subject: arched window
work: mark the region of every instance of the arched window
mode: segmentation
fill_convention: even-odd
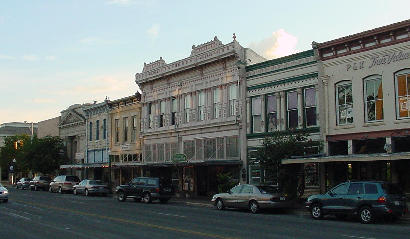
[[[380,75],[375,75],[373,76],[369,76],[364,79],[364,89],[365,117],[365,121],[368,122],[381,121],[384,119],[383,110],[383,94],[382,79]]]
[[[410,116],[410,69],[406,69],[398,72],[395,74],[396,96],[396,110],[397,118],[409,118]]]
[[[351,81],[344,81],[339,83],[335,85],[336,91],[336,105],[337,121],[337,125],[343,125],[352,124],[353,122],[353,104],[352,89],[352,85]]]

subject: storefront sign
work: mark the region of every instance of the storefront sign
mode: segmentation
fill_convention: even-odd
[[[172,157],[172,162],[176,163],[181,162],[186,162],[187,160],[187,158],[185,154],[175,154],[173,158]]]
[[[408,59],[410,59],[410,52],[406,52],[398,51],[400,52],[395,52],[390,54],[386,54],[382,56],[372,56],[369,61],[360,61],[352,63],[350,63],[346,65],[346,69],[347,71],[364,69],[366,66],[369,70],[370,69],[377,66],[383,65],[387,65],[393,62],[396,62]]]

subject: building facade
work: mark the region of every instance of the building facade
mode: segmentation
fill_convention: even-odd
[[[110,108],[109,115],[109,130],[110,150],[109,154],[111,173],[111,183],[114,185],[118,185],[128,183],[133,178],[142,175],[142,144],[143,142],[140,136],[141,116],[141,97],[140,93],[131,96],[108,102]]]
[[[84,108],[84,111],[86,119],[86,148],[84,166],[84,171],[85,178],[102,180],[105,182],[110,182],[109,153],[110,142],[109,137],[110,128],[109,119],[109,107],[108,100],[104,101],[104,102],[92,104]]]
[[[260,62],[264,59],[249,49],[244,48],[235,40],[225,45],[215,37],[212,41],[193,47],[189,57],[167,64],[163,59],[144,65],[142,73],[136,73],[136,82],[142,90],[142,106],[141,135],[144,140],[143,156],[144,168],[144,175],[161,177],[172,179],[175,189],[182,195],[208,195],[217,191],[217,174],[228,172],[238,181],[246,181],[246,149],[241,153],[241,149],[246,143],[246,134],[243,98],[245,94],[246,84],[243,65]]]
[[[311,154],[316,154],[320,153],[320,148],[321,132],[319,127],[321,120],[319,116],[319,108],[322,103],[319,99],[318,70],[318,64],[313,50],[308,50],[303,52],[267,61],[246,67],[247,93],[247,132],[249,183],[254,184],[266,183],[267,184],[278,184],[278,173],[267,171],[261,169],[259,163],[256,153],[265,138],[279,134],[293,134],[297,132],[301,132],[308,133],[310,141],[317,142],[317,147],[307,150]],[[301,177],[301,182],[306,189],[313,191],[317,191],[319,186],[319,165],[316,163],[308,163],[301,165],[299,172],[294,172],[296,176]]]
[[[288,160],[288,162],[321,162],[325,169],[323,173],[324,189],[346,180],[384,180],[399,183],[406,191],[410,192],[410,175],[407,171],[410,167],[410,60],[410,38],[409,34],[410,20],[401,22],[326,42],[314,45],[321,64],[319,78],[323,86],[321,93],[326,102],[321,112],[326,120],[320,123],[324,131],[323,138],[326,157],[315,158],[300,160]]]
[[[83,165],[85,161],[86,143],[86,117],[84,111],[85,107],[89,106],[89,104],[75,104],[66,109],[61,112],[61,119],[59,125],[59,134],[63,141],[66,147],[67,156],[68,160],[68,164],[60,165],[60,169],[65,173],[76,175],[83,179],[84,175]]]
[[[51,136],[54,137],[59,136],[59,130],[60,116],[46,120],[38,122],[38,135],[37,133],[38,138],[43,138],[47,136]]]

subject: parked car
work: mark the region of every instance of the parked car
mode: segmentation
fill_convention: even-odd
[[[118,201],[122,202],[129,198],[134,198],[137,202],[138,200],[142,201],[146,203],[150,203],[154,200],[160,200],[161,203],[167,203],[173,195],[174,191],[171,185],[171,182],[167,182],[167,181],[159,178],[143,177],[133,178],[128,184],[118,186],[115,191],[117,196]]]
[[[19,189],[28,189],[30,184],[31,179],[29,178],[21,178],[16,184],[16,188]]]
[[[0,200],[3,202],[8,202],[8,192],[7,188],[6,188],[2,185],[0,183]]]
[[[315,195],[310,196],[306,202],[306,208],[311,212],[311,216],[315,219],[320,219],[327,214],[332,214],[338,217],[344,217],[347,215],[355,215],[359,216],[360,221],[365,224],[373,222],[376,218],[388,216],[393,219],[397,219],[408,211],[405,196],[399,186],[391,183],[379,181],[359,181],[355,182],[345,182],[338,185],[330,190],[325,194]]]
[[[260,209],[273,208],[288,208],[292,206],[292,200],[285,194],[281,192],[277,186],[258,186],[247,184],[241,184],[236,186],[231,189],[226,193],[222,193],[216,194],[212,197],[212,201],[214,205],[218,210],[222,210],[225,208],[244,208],[249,209],[253,213],[257,213]]]
[[[81,181],[80,180],[77,176],[69,175],[62,175],[55,177],[51,182],[49,188],[49,192],[57,192],[61,193],[66,192],[73,192],[73,186],[79,183]]]
[[[93,194],[97,194],[105,196],[109,193],[109,190],[108,185],[104,184],[102,181],[98,180],[92,180],[84,179],[86,180],[82,180],[79,184],[73,186],[73,194],[77,195],[78,194],[84,194],[85,196],[89,196]]]
[[[29,186],[31,190],[35,190],[36,191],[40,189],[44,190],[44,191],[48,190],[51,180],[52,179],[48,176],[36,176],[30,181],[30,185]]]

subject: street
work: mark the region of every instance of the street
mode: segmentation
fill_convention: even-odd
[[[131,200],[121,203],[111,197],[90,197],[35,191],[10,189],[9,203],[0,203],[0,238],[4,239],[13,238],[57,238],[61,239],[66,238],[222,238],[339,238],[343,239],[350,238],[370,239],[395,238],[401,239],[410,237],[410,221],[402,220],[396,223],[379,222],[378,224],[364,225],[354,220],[347,220],[343,221],[330,218],[318,221],[312,220],[307,213],[265,212],[254,214],[239,210],[230,210],[218,211],[205,205],[188,205],[183,201],[175,199],[166,204],[155,203],[149,204],[138,203]]]

